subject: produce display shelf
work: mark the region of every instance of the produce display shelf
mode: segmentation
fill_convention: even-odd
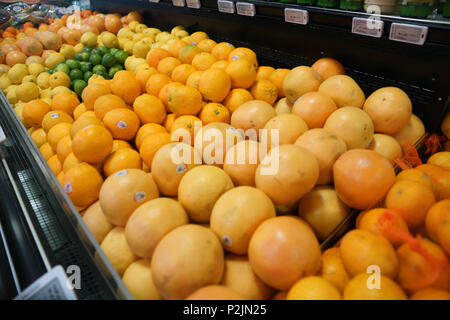
[[[4,281],[9,281],[9,296],[12,292],[19,293],[34,281],[55,266],[60,265],[66,270],[70,265],[79,266],[81,286],[74,291],[78,299],[131,299],[132,297],[90,233],[76,210],[73,206],[45,161],[3,94],[0,94],[0,125],[8,139],[0,147],[2,159],[0,175],[0,188],[6,191],[1,193],[0,220],[2,228],[2,246],[0,254],[10,251],[9,266],[10,272],[4,273],[13,276],[13,269],[17,271],[19,287],[11,289],[11,280],[6,277]]]

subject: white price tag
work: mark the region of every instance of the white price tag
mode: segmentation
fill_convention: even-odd
[[[6,137],[3,130],[1,126],[0,127],[0,143],[2,143],[6,141]]]
[[[149,0],[149,2],[154,3],[158,3],[161,1],[159,0]]]
[[[67,277],[66,273],[60,265],[55,267],[34,282],[17,296],[13,300],[78,300],[73,290],[70,286],[70,282]]]
[[[191,8],[198,9],[201,7],[201,3],[200,0],[186,0],[187,6],[187,7]]]
[[[218,11],[224,13],[228,13],[232,14],[235,13],[235,9],[234,2],[226,0],[218,0],[217,5],[218,3]]]
[[[238,15],[251,16],[255,16],[256,12],[254,3],[238,2],[237,1],[236,6]]]
[[[392,23],[391,25],[389,39],[391,40],[409,43],[420,45],[424,45],[427,35],[428,31],[428,27],[408,24],[396,23]]]
[[[369,36],[379,38],[382,36],[384,27],[384,21],[376,19],[368,18],[370,19],[362,18],[358,18],[354,17],[352,21],[352,33],[357,34]]]
[[[185,0],[172,0],[172,2],[174,6],[183,7],[185,6]]]
[[[308,11],[306,10],[289,8],[285,8],[285,21],[288,22],[292,23],[305,25],[307,24],[309,20]]]

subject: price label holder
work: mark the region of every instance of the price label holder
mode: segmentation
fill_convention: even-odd
[[[378,19],[368,18],[370,19],[362,18],[358,18],[354,17],[352,20],[352,33],[362,35],[379,38],[382,36],[384,27],[384,21]]]
[[[421,26],[408,24],[398,23],[392,23],[391,25],[389,39],[391,40],[420,45],[424,44],[427,36],[428,30],[428,26]]]
[[[307,10],[288,8],[285,8],[284,15],[285,13],[285,21],[290,23],[306,25],[309,21],[309,17],[308,12]]]
[[[149,0],[149,2],[154,3],[158,3],[161,1],[159,0]]]
[[[251,17],[255,16],[256,12],[255,5],[252,3],[241,2],[237,2],[236,4],[237,12],[238,15],[251,16]]]
[[[172,0],[173,6],[182,7],[183,7],[187,4],[185,4],[185,0]]]
[[[73,290],[70,286],[67,276],[61,265],[55,267],[35,281],[17,296],[13,300],[78,300]]]
[[[218,7],[218,11],[224,13],[234,14],[235,12],[235,6],[233,1],[223,0],[218,0],[217,3]]]
[[[200,0],[186,0],[187,7],[190,8],[196,9],[200,9],[201,5],[201,4]]]

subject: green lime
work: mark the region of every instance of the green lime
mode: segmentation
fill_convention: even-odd
[[[74,91],[78,94],[76,95],[81,96],[82,93],[84,89],[87,86],[87,82],[83,80],[78,79],[74,81],[73,85]]]
[[[120,50],[114,54],[114,58],[115,57],[117,63],[124,64],[125,61],[128,57],[129,56],[127,52]]]
[[[81,70],[77,69],[74,69],[70,71],[69,75],[72,80],[81,79],[83,79],[83,72]]]
[[[68,67],[72,70],[73,69],[80,69],[81,65],[79,61],[72,59],[67,59],[69,60],[65,60],[67,61],[65,62]]]
[[[75,59],[78,61],[83,61],[83,54],[82,53],[78,53],[75,55]]]
[[[121,71],[119,70],[123,70],[123,67],[117,64],[115,65],[109,69],[109,70],[108,74],[110,78],[113,78],[116,72]]]
[[[103,54],[104,53],[97,49],[92,49],[91,54],[91,55],[96,54],[101,55],[102,57]]]
[[[86,82],[88,82],[91,77],[94,73],[92,71],[88,71],[84,73],[84,77],[83,77]]]
[[[81,62],[81,65],[80,70],[83,72],[91,71],[92,67],[92,64],[89,62],[83,62],[85,61]]]
[[[103,66],[107,67],[108,68],[112,67],[115,63],[116,63],[115,58],[112,54],[105,54],[103,57],[101,62]]]
[[[92,48],[89,47],[85,47],[85,49],[84,47],[82,51],[87,53],[91,53],[92,49]]]
[[[109,53],[109,49],[108,48],[104,46],[101,46],[96,49],[99,50],[101,52],[102,52],[103,55]]]
[[[94,73],[96,74],[103,77],[105,79],[109,79],[109,77],[106,71],[102,70],[98,70]]]
[[[91,54],[89,61],[89,62],[93,64],[91,65],[96,65],[100,64],[102,60],[102,56],[98,54]]]
[[[116,48],[111,48],[109,53],[113,55],[116,55],[114,54],[120,50]]]
[[[55,68],[56,72],[63,72],[67,74],[69,74],[70,70],[69,66],[67,64],[63,63],[59,63]]]
[[[50,73],[48,74],[53,74],[54,73],[54,69],[48,69],[44,72]]]
[[[89,61],[90,57],[90,53],[86,52],[82,52],[81,54],[82,58],[82,61],[87,61],[85,62]]]
[[[94,66],[92,70],[94,74],[95,73],[99,74],[96,72],[101,71],[102,71],[106,73],[107,70],[106,69],[103,65],[98,65]]]

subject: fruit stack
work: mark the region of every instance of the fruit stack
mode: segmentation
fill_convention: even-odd
[[[105,15],[84,10],[79,26],[70,15],[38,28],[50,31],[37,31],[30,25],[19,31],[5,30],[0,48],[7,56],[8,66],[1,65],[0,85],[61,185],[135,299],[433,299],[449,297],[450,150],[435,153],[424,165],[410,159],[412,147],[425,133],[424,124],[412,112],[411,100],[403,90],[392,87],[380,88],[367,97],[338,61],[331,58],[321,58],[311,66],[299,66],[291,70],[259,65],[255,51],[223,42],[218,44],[201,31],[190,34],[179,25],[168,32],[143,25],[141,16],[135,11],[123,17],[113,14]],[[321,253],[319,245],[352,210],[361,210],[356,229],[349,231],[335,247]],[[48,32],[45,56],[25,56],[17,50],[23,33],[31,39],[38,32]],[[442,124],[442,133],[450,139],[450,117],[449,113]],[[401,163],[405,170],[396,176],[394,163]],[[62,39],[67,44],[58,51],[56,43]],[[372,280],[378,291],[367,285]]]

